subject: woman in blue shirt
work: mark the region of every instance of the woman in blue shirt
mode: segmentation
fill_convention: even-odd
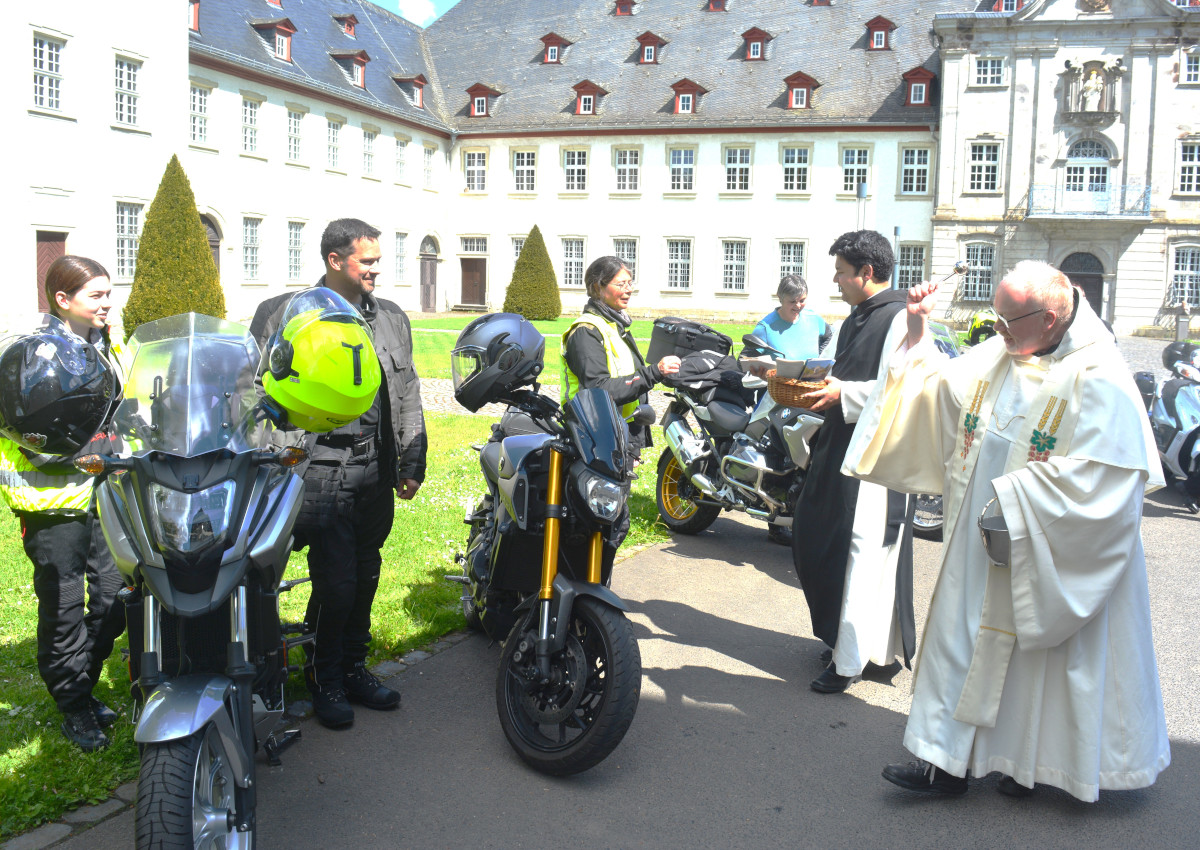
[[[761,320],[753,331],[755,335],[784,354],[785,359],[800,360],[816,357],[832,337],[833,329],[815,312],[805,311],[808,288],[803,278],[796,274],[789,274],[781,279],[776,294],[781,305]]]

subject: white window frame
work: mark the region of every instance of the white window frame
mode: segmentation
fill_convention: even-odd
[[[481,149],[463,150],[463,165],[465,185],[465,192],[473,194],[487,193],[487,149]]]
[[[785,193],[808,193],[810,189],[810,172],[812,157],[812,146],[808,144],[786,143],[780,145],[781,184],[780,192]]]
[[[647,44],[643,46],[642,59],[642,64],[654,63],[656,60],[656,46],[652,44]]]
[[[1181,61],[1182,75],[1181,83],[1188,85],[1200,84],[1200,52],[1192,51],[1184,52],[1182,63]]]
[[[721,291],[743,294],[746,290],[748,252],[748,239],[721,239],[722,253],[722,268]]]
[[[779,240],[779,279],[791,274],[804,276],[804,268],[807,251],[807,245],[805,241],[796,239]]]
[[[363,128],[362,133],[362,150],[363,160],[362,165],[363,175],[367,177],[375,177],[375,142],[378,136],[378,130]]]
[[[407,285],[407,241],[408,233],[403,231],[394,231],[394,280],[397,285]]]
[[[551,63],[558,63],[558,45],[548,45],[546,52],[546,62]]]
[[[839,145],[839,166],[841,170],[841,185],[839,195],[857,196],[857,187],[859,183],[866,183],[868,196],[872,191],[873,145],[860,143],[844,143]],[[847,183],[852,179],[854,180],[853,185]]]
[[[133,127],[138,125],[138,101],[140,97],[138,87],[138,76],[143,64],[143,62],[118,54],[115,58],[114,73],[114,107],[115,113],[114,120],[116,124]]]
[[[680,93],[678,96],[678,114],[693,114],[693,93]]]
[[[488,251],[488,236],[464,236],[460,237],[460,253],[464,254],[479,255],[487,255]]]
[[[910,94],[909,99],[910,105],[927,105],[927,84],[923,82],[914,82],[910,84]]]
[[[482,117],[487,116],[487,96],[477,96],[473,98],[472,117]]]
[[[209,111],[208,104],[211,88],[191,83],[189,95],[189,140],[191,144],[204,145],[208,144],[208,119]]]
[[[289,59],[289,35],[277,28],[274,32],[274,45],[273,56],[278,59],[285,60]]]
[[[583,114],[590,115],[594,113],[594,96],[590,94],[581,94],[579,100],[579,114]]]
[[[410,141],[408,137],[400,136],[396,136],[393,161],[393,181],[396,183],[407,184],[407,151]]]
[[[808,108],[808,98],[809,88],[807,87],[797,86],[790,89],[790,108],[797,109]]]
[[[931,247],[926,243],[903,243],[898,246],[896,261],[896,274],[897,286],[902,288],[922,283],[927,279],[926,268]]]
[[[1006,85],[1007,75],[1007,64],[1003,57],[991,56],[975,56],[971,79],[973,87],[1000,87]]]
[[[722,146],[722,156],[725,172],[725,180],[724,191],[743,193],[751,191],[751,177],[754,145],[742,143],[730,143]]]
[[[666,286],[667,290],[684,291],[691,291],[693,258],[693,240],[689,238],[667,238],[667,265]]]
[[[258,115],[261,105],[261,101],[243,96],[241,114],[241,152],[245,154],[258,155],[258,134],[259,124]]]
[[[305,112],[289,108],[287,112],[287,150],[286,154],[287,162],[298,163],[302,161],[303,153],[303,131]]]
[[[365,65],[358,61],[351,61],[351,80],[354,85],[361,88],[365,88]]]
[[[666,148],[669,180],[668,192],[695,192],[696,164],[698,149],[694,146],[670,146]]]
[[[989,139],[968,140],[967,151],[967,181],[963,192],[974,194],[995,194],[1000,192],[1003,184],[1000,166],[1002,159],[1002,146],[1000,141]]]
[[[588,169],[589,149],[583,148],[564,148],[562,154],[564,182],[564,192],[584,193],[588,191]]]
[[[1183,195],[1191,195],[1200,194],[1200,138],[1193,138],[1180,141],[1176,159],[1177,163],[1176,170],[1175,193]]]
[[[990,302],[993,296],[994,290],[997,250],[994,242],[982,240],[970,240],[963,243],[963,254],[970,267],[961,284],[961,295],[963,301],[981,301]],[[985,263],[984,258],[989,258],[991,263]]]
[[[513,259],[514,263],[518,260],[526,242],[527,238],[526,236],[516,236],[511,237],[513,249]]]
[[[435,189],[434,181],[435,159],[435,155],[438,149],[425,145],[423,148],[423,188],[431,191]]]
[[[613,254],[625,263],[629,271],[634,289],[637,290],[638,237],[613,237]]]
[[[301,281],[303,266],[303,257],[305,222],[288,221],[288,281],[294,283]]]
[[[62,59],[66,44],[64,40],[34,32],[33,37],[33,104],[36,108],[58,112],[62,110],[62,88],[63,78]]]
[[[887,34],[885,30],[881,29],[876,29],[871,31],[871,45],[873,50],[881,50],[887,48]]]
[[[1182,296],[1192,308],[1200,307],[1200,244],[1190,243],[1172,245],[1170,289],[1168,304],[1177,305],[1181,298],[1181,286],[1183,290]]]
[[[537,189],[537,167],[538,151],[531,149],[517,149],[512,151],[512,161],[514,188],[514,192],[523,193],[535,193]]]
[[[326,163],[327,169],[336,171],[340,170],[340,150],[341,132],[346,122],[327,117],[327,138]]]
[[[584,287],[584,238],[573,236],[561,238],[563,265],[562,286],[569,288],[577,289]]]
[[[263,218],[252,216],[243,216],[242,225],[242,269],[244,281],[253,282],[260,280],[261,267],[260,262],[260,234]]]
[[[752,60],[762,59],[762,55],[763,41],[756,39],[749,42],[748,47],[748,58]]]
[[[900,160],[898,194],[909,197],[928,197],[932,192],[932,183],[933,147],[925,145],[902,145],[900,149]]]
[[[620,192],[639,192],[641,188],[640,171],[641,167],[642,149],[638,147],[618,147],[613,149],[614,165],[615,191]]]
[[[140,203],[117,201],[116,206],[115,232],[116,238],[116,279],[123,282],[132,281],[136,272],[136,259],[140,242],[144,205]]]

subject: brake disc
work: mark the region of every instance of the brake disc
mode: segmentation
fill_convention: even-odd
[[[554,724],[560,723],[567,719],[579,705],[584,695],[587,677],[587,664],[585,652],[579,640],[573,635],[568,635],[565,648],[551,659],[550,681],[521,696],[521,706],[528,716],[537,723]]]

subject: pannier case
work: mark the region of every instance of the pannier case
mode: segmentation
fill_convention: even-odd
[[[647,364],[656,364],[663,356],[674,355],[682,358],[697,351],[710,351],[725,355],[729,354],[732,347],[732,341],[730,337],[702,323],[676,317],[663,317],[654,321],[650,344],[646,358]]]

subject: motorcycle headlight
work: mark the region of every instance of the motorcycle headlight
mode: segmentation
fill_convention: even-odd
[[[620,515],[625,499],[624,491],[618,484],[585,468],[577,480],[579,492],[585,504],[596,520],[607,524],[615,521]]]
[[[233,505],[234,482],[226,481],[213,487],[192,493],[187,493],[169,489],[157,483],[150,484],[148,489],[150,529],[160,548],[188,555],[196,554],[225,539],[228,533]]]

